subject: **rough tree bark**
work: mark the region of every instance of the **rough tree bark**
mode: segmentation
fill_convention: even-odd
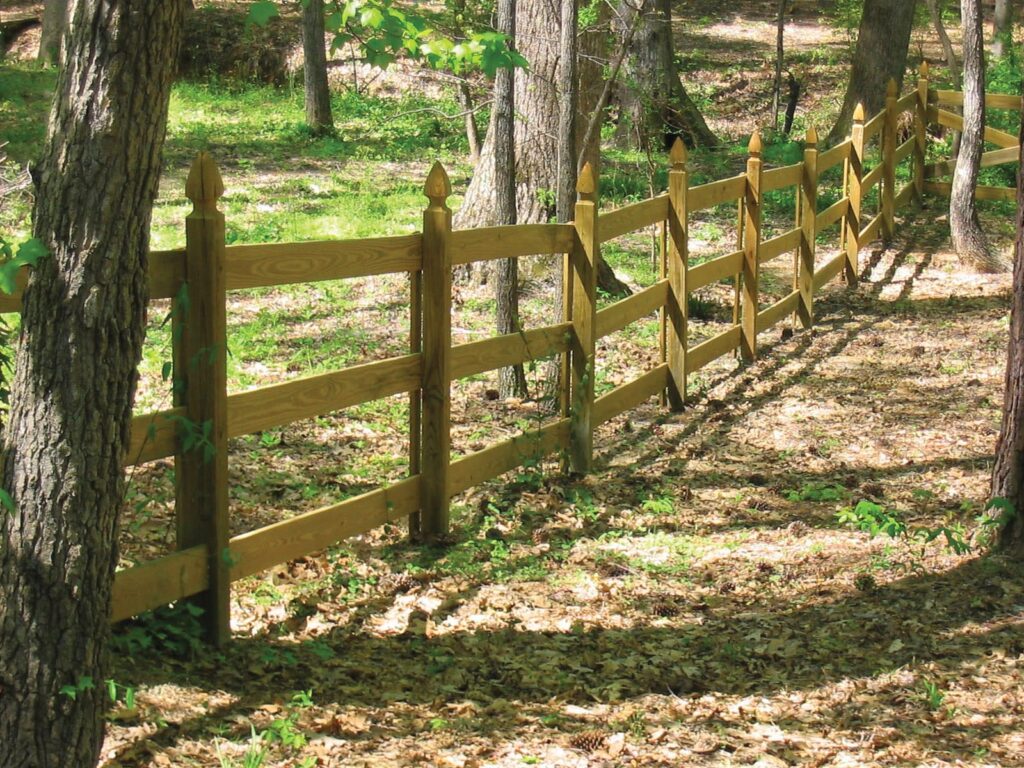
[[[782,82],[782,73],[784,61],[784,49],[785,15],[787,0],[779,0],[777,8],[776,27],[776,56],[773,83],[773,94],[772,117],[774,130],[778,131],[778,123],[781,106]]]
[[[68,0],[46,0],[43,9],[39,50],[37,60],[40,65],[59,66],[61,42],[67,25],[67,18],[69,10]]]
[[[996,0],[993,21],[992,55],[997,58],[1001,57],[1005,54],[1007,45],[1012,43],[1013,15],[1015,10],[1013,0]]]
[[[627,67],[627,87],[620,89],[620,100],[638,146],[660,152],[668,150],[677,135],[682,137],[688,146],[715,146],[718,141],[684,87],[676,67],[672,21],[671,0],[644,0],[637,11],[626,7],[624,16],[631,19],[634,12],[642,16],[633,37]]]
[[[983,146],[985,115],[984,90],[985,86],[984,49],[980,0],[960,0],[963,29],[964,70],[963,87],[963,129],[952,184],[949,213],[952,244],[961,261],[985,272],[1003,271],[1006,266],[989,245],[980,224],[975,197]]]
[[[51,768],[95,765],[101,742],[106,650],[125,455],[144,329],[147,295],[147,256],[152,203],[157,192],[173,63],[176,59],[185,0],[77,0],[66,50],[68,55],[58,79],[47,141],[39,171],[33,230],[51,252],[33,272],[25,292],[10,415],[4,438],[3,484],[14,500],[16,512],[0,515],[0,764],[7,768]],[[61,686],[74,685],[88,676],[96,688],[79,690],[74,699],[60,693]]]
[[[495,74],[492,130],[494,147],[495,211],[496,224],[513,225],[517,222],[515,164],[514,69],[501,69]],[[519,310],[518,259],[511,258],[498,260],[495,271],[495,284],[497,328],[499,334],[514,334],[520,329]],[[527,384],[522,364],[501,369],[499,373],[499,391],[502,398],[527,396]],[[516,0],[499,0],[496,11],[498,32],[507,36],[511,46],[515,46],[516,33],[515,18]]]
[[[1024,501],[1024,99],[1022,99],[1021,152],[1019,163],[1017,195],[1017,229],[1013,281],[1014,286],[1007,365],[1005,377],[1003,421],[997,447],[991,487],[992,497],[1006,499],[1012,503],[1016,514],[1010,523],[1001,532],[1000,545],[1024,555],[1024,516],[1022,508]]]
[[[303,6],[302,33],[304,57],[305,114],[307,126],[314,135],[323,135],[331,132],[334,128],[328,79],[325,40],[324,0],[308,0]]]
[[[944,3],[939,0],[925,0],[933,26],[940,41],[947,66],[954,80],[954,85],[959,87],[961,74],[958,60],[953,46],[942,19],[942,10]]]
[[[828,138],[829,143],[844,139],[850,131],[854,109],[858,103],[862,103],[868,116],[872,116],[884,107],[888,80],[893,77],[902,88],[914,16],[916,0],[865,0],[852,67],[850,79],[839,116]]]

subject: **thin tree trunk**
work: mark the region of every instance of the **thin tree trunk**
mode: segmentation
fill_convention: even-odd
[[[1017,230],[1013,279],[1014,291],[1011,315],[1010,334],[1004,392],[1004,405],[1002,427],[996,450],[996,457],[992,479],[992,497],[1006,499],[1012,504],[1016,514],[1010,523],[1001,532],[1000,543],[1003,547],[1024,554],[1024,464],[1024,100],[1022,100],[1022,121],[1020,134],[1021,152],[1019,164],[1017,195]]]
[[[305,112],[307,126],[314,135],[323,135],[332,132],[334,128],[327,71],[325,37],[324,0],[306,0],[303,6],[303,19],[302,30],[304,57]]]
[[[849,82],[839,116],[828,138],[828,142],[840,141],[849,134],[854,110],[858,103],[862,103],[868,117],[872,116],[884,107],[888,80],[893,78],[901,88],[904,76],[914,16],[916,0],[865,0]]]
[[[59,66],[62,39],[67,26],[68,6],[68,0],[46,0],[43,9],[40,42],[38,56],[38,63],[45,66]]]
[[[464,113],[464,122],[471,162],[475,165],[481,159],[481,140],[477,123],[472,95],[468,83],[461,79],[457,88],[457,95],[459,104]]]
[[[963,114],[964,127],[952,183],[949,218],[953,246],[962,262],[986,272],[1000,272],[1006,267],[990,247],[980,225],[975,198],[983,146],[985,115],[984,90],[985,85],[983,32],[980,0],[961,0],[964,51]]]
[[[1014,4],[1013,0],[996,0],[995,4],[993,24],[992,56],[998,58],[1004,56],[1008,45],[1012,44],[1013,34],[1013,22]]]
[[[778,124],[781,105],[782,83],[782,75],[784,56],[785,11],[787,0],[779,0],[777,10],[776,56],[773,86],[773,103],[772,114],[773,126],[777,132]]]
[[[514,99],[514,69],[499,69],[495,76],[494,90],[493,123],[495,198],[495,216],[498,225],[514,225],[517,220],[516,205]],[[499,259],[495,271],[495,282],[497,329],[499,334],[510,334],[520,331],[519,308],[518,259]],[[522,364],[503,368],[499,372],[499,391],[502,398],[527,396],[527,384]],[[510,46],[515,47],[516,29],[515,22],[516,0],[499,0],[497,7],[497,31],[507,36]]]
[[[0,764],[6,768],[58,768],[95,765],[101,744],[106,652],[126,449],[145,324],[150,216],[159,180],[172,71],[178,50],[185,0],[77,0],[66,49],[68,55],[58,79],[47,142],[39,168],[33,230],[51,252],[33,272],[25,291],[10,414],[4,440],[3,487],[11,494],[17,511],[0,515]],[[60,692],[63,686],[78,687],[74,698]]]
[[[925,0],[931,20],[942,47],[945,61],[954,81],[954,86],[959,87],[961,72],[956,53],[942,19],[942,9],[944,2],[940,4],[940,0]]]

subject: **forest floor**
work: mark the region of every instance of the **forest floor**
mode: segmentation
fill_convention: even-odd
[[[401,526],[387,527],[233,585],[234,643],[218,653],[201,646],[195,617],[182,605],[116,628],[112,707],[102,761],[108,766],[719,766],[1024,765],[1024,586],[1019,565],[983,551],[974,522],[985,502],[1002,401],[1010,277],[964,273],[950,253],[940,202],[921,212],[907,211],[896,244],[863,250],[858,288],[830,287],[817,302],[814,332],[764,335],[763,357],[748,367],[723,359],[696,376],[688,410],[674,415],[653,401],[599,428],[597,471],[585,478],[560,475],[556,460],[524,468],[457,497],[452,541],[439,550],[409,546]],[[422,118],[423,100],[336,95],[340,136],[313,141],[301,131],[301,94],[182,82],[172,98],[166,172],[154,217],[155,247],[181,245],[184,174],[196,149],[211,149],[223,166],[230,242],[256,242],[401,233],[417,227],[428,156],[443,156],[458,188],[470,177],[457,124]],[[232,442],[232,532],[246,530],[368,490],[407,472],[406,399],[392,398]],[[230,379],[233,392],[405,352],[408,318],[403,279],[380,279],[241,293],[232,301]],[[774,3],[688,1],[677,29],[687,85],[729,147],[692,157],[694,184],[736,173],[745,160],[744,137],[767,119]],[[789,27],[790,65],[806,89],[795,130],[829,125],[848,66],[846,34],[800,3]],[[121,543],[125,566],[174,546],[172,463],[156,462],[133,472]],[[540,424],[535,403],[490,400],[493,378],[479,377],[454,386],[454,448],[463,454]],[[6,69],[0,82],[0,131],[21,163],[41,141],[49,75]],[[648,318],[601,342],[596,386],[604,392],[656,364],[658,322]],[[973,551],[955,555],[940,537],[927,545],[854,531],[836,516],[864,501],[922,532],[964,526]],[[159,375],[170,343],[158,304],[149,330],[138,409],[165,407],[169,388]],[[647,196],[645,160],[613,152],[603,180],[607,206]],[[455,341],[489,335],[494,302],[485,289],[463,288],[456,297]],[[655,280],[648,233],[610,244],[605,254],[635,287]],[[723,205],[691,225],[695,258],[728,250],[735,210]],[[703,292],[693,333],[708,336],[729,321],[732,288]],[[528,276],[525,327],[547,318],[541,280]],[[987,206],[986,225],[1004,250],[1011,222],[1005,207]],[[768,227],[790,227],[791,199],[768,200]],[[768,163],[794,162],[798,145],[771,136]],[[768,295],[782,295],[790,276],[779,258],[765,277]],[[27,203],[0,212],[0,225],[25,228]],[[916,29],[912,51],[939,56],[928,28]]]

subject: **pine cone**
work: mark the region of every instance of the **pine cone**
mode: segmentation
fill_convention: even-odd
[[[614,561],[605,561],[599,564],[598,569],[599,574],[605,577],[614,578],[626,576],[631,574],[632,570],[624,564]]]
[[[381,585],[385,591],[395,594],[407,592],[421,582],[408,573],[393,573],[384,577],[381,581]]]
[[[679,607],[673,602],[667,599],[661,599],[653,604],[651,608],[651,613],[658,617],[666,618],[678,616],[680,612]]]
[[[575,749],[587,752],[592,752],[602,748],[605,743],[606,735],[599,731],[584,731],[573,736],[570,740],[570,745]]]

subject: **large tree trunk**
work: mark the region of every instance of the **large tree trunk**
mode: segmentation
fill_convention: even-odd
[[[305,110],[307,125],[314,135],[323,135],[333,131],[334,126],[332,114],[326,59],[324,5],[323,0],[307,0],[303,7],[303,17],[302,32],[304,55]]]
[[[95,765],[101,742],[106,650],[125,457],[145,322],[150,214],[158,186],[173,63],[176,59],[185,2],[180,0],[78,0],[54,101],[46,147],[39,168],[33,230],[51,252],[33,272],[25,292],[10,415],[4,438],[3,487],[11,494],[17,511],[0,517],[0,765],[9,768],[59,768]],[[60,692],[63,687],[79,685],[74,698]],[[95,688],[78,684],[89,677]]]
[[[499,69],[495,76],[492,130],[494,147],[495,207],[496,222],[500,225],[513,225],[517,222],[516,200],[514,120],[514,69]],[[498,334],[510,334],[520,331],[519,308],[518,259],[510,258],[497,261],[495,272],[496,315]],[[527,385],[523,365],[516,365],[501,369],[499,373],[499,391],[502,398],[527,396]],[[497,31],[507,36],[511,46],[515,46],[516,33],[515,18],[516,0],[499,0],[497,7]]]
[[[1007,46],[1012,44],[1014,6],[1013,0],[996,0],[994,12],[993,25],[992,55],[998,59],[1005,54]]]
[[[62,39],[67,26],[68,0],[46,0],[43,9],[40,42],[38,56],[38,63],[44,65],[55,66],[59,65]]]
[[[1020,134],[1021,148],[1018,177],[1017,200],[1017,230],[1013,281],[1014,287],[1007,366],[1005,380],[1003,422],[997,446],[992,481],[992,497],[1006,499],[1012,504],[1016,513],[1011,522],[1002,530],[1000,543],[1007,548],[1024,553],[1024,442],[1024,109],[1022,109],[1022,122]]]
[[[653,151],[667,151],[676,136],[682,137],[688,146],[714,146],[719,142],[684,88],[675,64],[675,51],[672,23],[671,0],[644,0],[639,9],[641,18],[633,36],[627,68],[627,87],[620,90],[624,114],[638,146]],[[631,19],[634,12],[627,8],[623,19]]]
[[[1001,272],[1006,267],[989,246],[979,221],[975,197],[982,153],[985,117],[984,89],[985,85],[983,33],[980,0],[961,0],[964,51],[963,106],[964,127],[952,183],[949,214],[952,244],[962,262],[987,272]]]
[[[839,116],[828,138],[829,142],[840,141],[849,134],[854,110],[858,103],[862,103],[869,118],[884,107],[888,81],[892,78],[902,87],[914,17],[915,0],[865,0],[852,67],[850,79]]]

